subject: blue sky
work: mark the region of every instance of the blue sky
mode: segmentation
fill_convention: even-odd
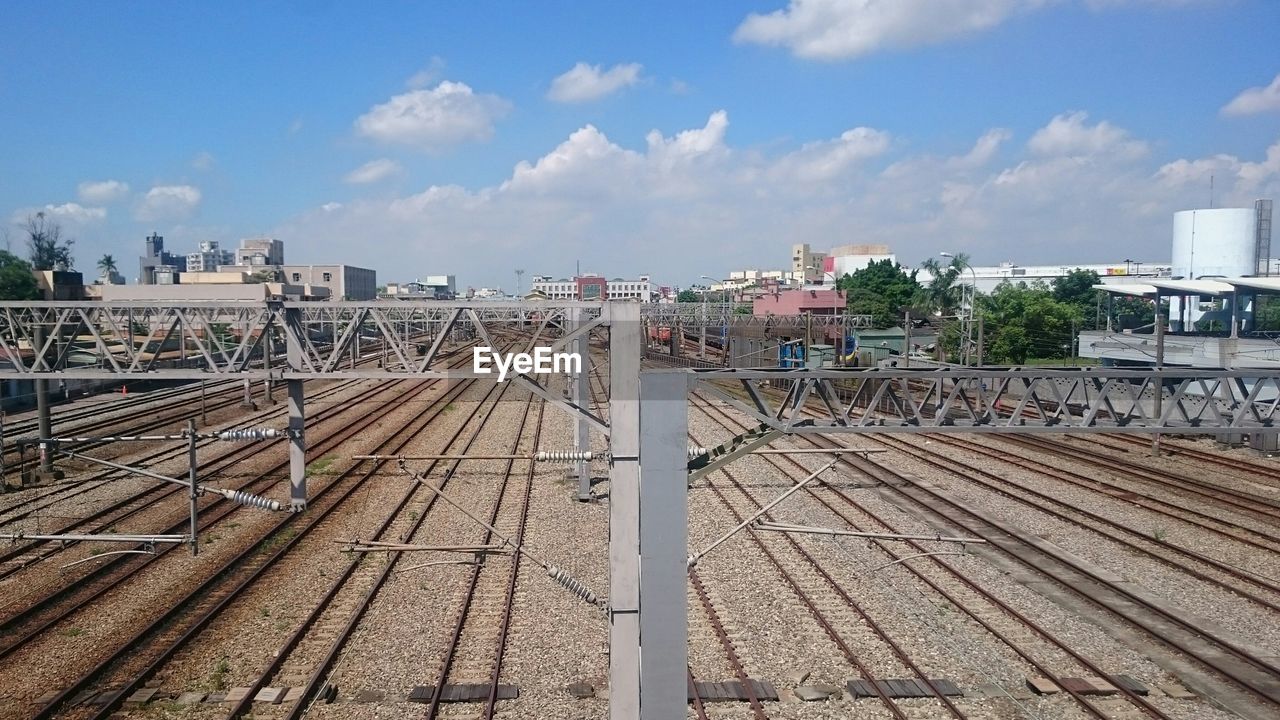
[[[0,214],[15,249],[22,246],[21,219],[43,209],[76,238],[78,266],[90,272],[101,253],[113,253],[131,278],[143,235],[156,229],[180,252],[207,238],[233,245],[242,237],[269,233],[284,240],[289,262],[345,262],[377,268],[381,282],[449,271],[465,285],[514,286],[513,269],[566,276],[580,259],[583,269],[684,284],[736,268],[784,266],[791,244],[887,243],[910,265],[943,249],[968,251],[979,264],[1168,259],[1172,211],[1206,204],[1212,174],[1220,206],[1280,195],[1280,2],[1241,0],[778,0],[742,3],[119,3],[0,3]]]

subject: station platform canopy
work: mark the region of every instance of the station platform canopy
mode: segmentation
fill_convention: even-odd
[[[1183,279],[1165,279],[1151,280],[1145,283],[1121,284],[1094,284],[1093,288],[1114,295],[1121,295],[1154,299],[1157,295],[1164,296],[1194,295],[1220,297],[1235,293],[1251,295],[1260,294],[1280,294],[1280,277],[1248,277],[1225,278]]]

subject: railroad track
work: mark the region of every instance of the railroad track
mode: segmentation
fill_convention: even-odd
[[[118,692],[114,698],[98,707],[91,717],[106,717],[126,698],[197,637],[205,627],[335,512],[375,474],[371,471],[360,475],[352,467],[312,494],[311,505],[307,513],[284,515],[263,537],[262,543],[250,544],[184,595],[116,651],[75,680],[33,716],[37,719],[53,717],[78,717],[88,715],[84,707],[75,707],[74,701],[87,693]],[[405,444],[469,386],[468,382],[455,384],[444,394],[430,401],[435,412],[420,416],[379,445],[383,449]],[[377,416],[367,414],[364,422],[353,423],[326,440],[335,448],[377,421]],[[426,392],[439,381],[418,382],[406,395],[413,397]],[[269,545],[268,552],[262,552],[264,542]]]
[[[1239,470],[1247,473],[1250,479],[1256,482],[1260,477],[1275,481],[1270,486],[1280,488],[1280,467],[1275,463],[1256,462],[1190,447],[1186,443],[1175,441],[1166,436],[1161,442],[1160,449],[1162,453],[1181,456],[1216,466]],[[1130,450],[1120,447],[1125,445],[1150,451],[1151,445],[1150,440],[1126,435],[1107,435],[1104,439],[1118,444],[1112,445],[1095,438],[1100,445],[1128,452]]]
[[[1178,473],[1154,468],[1091,449],[1038,438],[1022,437],[1005,437],[1005,442],[1101,468],[1124,471],[1126,477],[1138,482],[1153,485],[1161,492],[1173,491],[1198,502],[1207,501],[1219,505],[1233,513],[1254,517],[1269,523],[1280,522],[1280,502],[1275,499],[1234,489]]]
[[[948,518],[953,525],[989,540],[998,551],[1016,563],[1047,577],[1097,607],[1141,631],[1155,643],[1163,645],[1194,659],[1197,663],[1245,690],[1261,703],[1272,708],[1280,708],[1280,668],[1271,660],[1234,638],[1227,637],[1148,595],[1109,578],[1094,568],[1061,553],[1007,523],[980,513],[962,503],[895,470],[870,460],[845,459],[841,461],[885,483],[886,487],[929,512]],[[795,436],[813,447],[838,447],[842,444],[826,436],[806,435]]]
[[[1058,651],[1075,662],[1088,674],[1106,678],[1111,674],[1058,637],[1049,629],[1031,619],[967,576],[950,562],[930,553],[935,549],[913,539],[901,544],[874,539],[871,544],[884,553],[887,561],[894,562],[961,612],[1037,672],[1059,686],[1084,710],[1100,720],[1108,719],[1111,715],[1088,697],[1078,693],[1062,680],[1066,673],[1055,669],[1053,659],[1044,656]],[[820,489],[806,487],[803,494],[852,528],[864,531],[909,534],[911,530],[896,526],[834,484],[828,483]],[[742,432],[751,426],[717,404],[702,401],[692,404],[706,416],[732,432]],[[761,456],[767,462],[794,480],[812,471],[793,456]],[[1151,717],[1162,718],[1168,717],[1141,697],[1131,692],[1121,683],[1115,683],[1130,702]],[[925,572],[915,564],[903,560],[917,556],[936,572]],[[1026,647],[1034,637],[1051,652],[1038,652]],[[865,472],[843,461],[846,470],[854,470],[859,477],[867,477]],[[838,445],[815,441],[808,444],[816,447],[834,447]],[[936,636],[944,638],[947,629],[943,628]],[[911,549],[908,553],[899,551],[903,546]]]
[[[98,532],[131,517],[162,499],[181,495],[185,498],[185,489],[167,484],[149,486],[129,496],[98,509],[89,515],[43,531],[52,534]],[[10,526],[52,510],[53,506],[86,495],[96,489],[130,476],[122,471],[112,469],[95,473],[84,479],[66,483],[54,491],[59,496],[51,499],[49,492],[36,499],[49,501],[41,505],[27,504],[10,507],[22,510],[0,520],[0,527]],[[59,544],[48,541],[30,541],[16,544],[0,552],[0,580],[33,563],[46,558],[47,554],[32,551],[36,548],[48,548],[50,554],[75,545],[75,543]],[[202,479],[206,481],[213,476],[260,451],[266,444],[236,445],[218,457],[207,460],[201,465]],[[188,451],[185,443],[180,447],[169,446],[147,452],[131,459],[132,464],[140,466],[185,458]],[[362,381],[354,380],[338,384],[312,394],[308,399],[313,402],[335,396],[357,385]],[[283,410],[274,408],[256,413],[226,427],[262,423],[278,417]],[[315,415],[315,421],[322,421],[337,412],[332,408],[325,408]],[[202,449],[225,444],[212,439],[198,441],[197,447]]]
[[[184,489],[169,485],[157,486],[153,485],[97,510],[89,515],[52,529],[42,529],[49,534],[82,533],[100,532],[150,507],[154,502],[184,493]],[[96,489],[128,475],[119,470],[104,470],[75,482],[69,482],[53,490],[0,511],[0,516],[10,513],[16,508],[26,508],[0,519],[0,528],[38,515],[58,503],[84,496]],[[77,543],[54,544],[48,541],[31,541],[24,543],[17,543],[0,553],[0,580],[29,565]],[[204,481],[260,451],[266,444],[240,446],[202,464]],[[177,447],[164,447],[131,459],[134,465],[151,464],[174,459],[185,459],[187,447],[183,444]],[[308,396],[308,400],[313,403],[336,396],[350,388],[360,386],[361,380],[351,380],[332,385]],[[279,407],[262,411],[228,425],[239,427],[269,420],[284,412]],[[312,416],[311,422],[323,422],[342,408],[326,407]],[[381,393],[375,388],[354,399],[363,402]],[[200,440],[196,446],[203,449],[221,442],[216,440]],[[47,548],[47,553],[32,552],[32,548]],[[44,504],[34,505],[37,500],[48,500]],[[442,355],[442,359],[453,356],[451,352]],[[244,484],[233,489],[245,489]]]
[[[735,645],[725,628],[724,622],[696,568],[689,568],[690,606],[701,608],[702,612],[693,614],[699,623],[705,623],[705,629],[710,631],[720,648],[726,668],[741,685],[746,695],[752,717],[758,720],[767,720],[768,716]],[[598,370],[602,363],[592,363],[592,372],[588,379],[592,403],[599,413],[607,417],[607,404],[608,390]],[[697,679],[691,666],[687,674],[690,701],[699,720],[705,720],[709,718],[703,699],[698,692]],[[691,637],[696,633],[697,629],[691,628]]]
[[[6,658],[29,644],[72,616],[176,549],[173,545],[159,548],[155,556],[120,556],[105,563],[60,589],[43,597],[5,620],[0,630],[12,639],[0,648],[0,659]],[[219,499],[203,511],[199,531],[204,534],[244,507]],[[374,423],[367,421],[350,424],[343,432],[322,440],[313,446],[319,451],[334,448],[347,439],[369,428]],[[280,462],[244,486],[252,487],[258,484],[277,482],[268,475],[286,467],[288,462]],[[186,530],[187,518],[181,518],[163,532],[181,531]],[[327,491],[331,484],[320,490]]]

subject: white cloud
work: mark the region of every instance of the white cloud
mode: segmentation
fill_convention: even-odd
[[[201,190],[191,185],[171,185],[169,186],[156,186],[150,189],[135,208],[134,215],[137,220],[142,222],[175,221],[188,219],[197,211],[202,198]]]
[[[75,202],[68,202],[57,205],[49,204],[42,207],[25,208],[14,211],[10,218],[12,224],[23,224],[29,216],[33,216],[37,213],[43,213],[50,219],[63,224],[80,227],[91,225],[103,220],[107,217],[107,209],[100,207],[87,207]]]
[[[819,248],[858,242],[890,244],[904,262],[914,263],[943,249],[963,250],[983,262],[1099,262],[1126,257],[1168,258],[1172,212],[1203,204],[1208,171],[1215,172],[1219,204],[1248,206],[1253,198],[1280,195],[1280,141],[1257,157],[1151,158],[1153,144],[1108,121],[1091,121],[1078,112],[1050,118],[1024,143],[1012,144],[1009,130],[992,128],[947,155],[907,152],[918,140],[862,126],[775,152],[732,145],[728,114],[717,110],[699,128],[651,133],[638,145],[611,138],[599,126],[585,125],[540,156],[517,163],[505,180],[484,186],[435,185],[401,197],[359,199],[314,209],[275,229],[278,236],[304,238],[318,249],[357,236],[372,239],[362,247],[364,262],[382,273],[408,267],[445,267],[471,285],[510,283],[509,268],[526,267],[532,273],[569,274],[575,261],[613,275],[651,273],[662,281],[676,282],[741,266],[785,267],[791,242],[808,242]]]
[[[375,106],[355,121],[357,134],[382,142],[404,144],[431,151],[464,142],[485,140],[493,135],[495,121],[510,111],[511,103],[497,96],[489,94],[476,94],[467,84],[445,81],[430,89],[421,89],[394,96],[385,103]]]
[[[1252,87],[1244,90],[1222,108],[1219,113],[1226,116],[1240,116],[1280,111],[1280,74],[1278,74],[1269,85],[1260,87]]]
[[[883,154],[890,148],[891,138],[887,132],[865,127],[858,127],[844,132],[836,139],[806,144],[798,151],[789,155],[780,162],[778,167],[803,181],[814,183],[829,181],[844,174],[852,167],[863,161]]]
[[[352,171],[345,176],[344,181],[351,184],[368,184],[377,182],[402,172],[403,168],[393,160],[385,158],[379,158],[366,163]]]
[[[127,183],[115,180],[106,180],[104,181],[87,181],[79,184],[77,190],[78,197],[84,202],[94,204],[108,204],[124,199],[129,194],[129,187]]]
[[[1105,121],[1101,121],[1091,126],[1087,124],[1087,113],[1078,111],[1059,115],[1053,118],[1048,125],[1038,130],[1028,142],[1028,147],[1034,154],[1044,156],[1070,156],[1074,157],[1118,153],[1129,156],[1140,156],[1146,154],[1149,148],[1146,143],[1131,138],[1128,132]]]
[[[889,49],[899,49],[931,44],[988,29],[1005,21],[1017,13],[1044,5],[1043,0],[791,0],[787,8],[763,15],[752,13],[737,28],[733,37],[736,42],[788,47],[797,56],[811,59],[834,60],[854,58]]]
[[[546,96],[553,101],[565,103],[578,103],[596,100],[639,82],[642,66],[637,63],[619,64],[603,71],[601,65],[589,65],[580,61],[572,68],[554,79]]]

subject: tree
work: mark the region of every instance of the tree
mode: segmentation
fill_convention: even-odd
[[[930,273],[932,279],[925,289],[925,295],[928,309],[943,315],[954,315],[963,305],[964,285],[956,283],[969,264],[969,256],[963,253],[959,253],[951,258],[950,262],[944,265],[935,258],[930,258],[922,263],[922,268]]]
[[[31,265],[34,270],[53,270],[64,271],[74,269],[74,260],[71,254],[74,240],[70,238],[63,238],[61,226],[55,221],[48,219],[44,212],[38,212],[33,216],[28,216],[24,228],[27,234]]]
[[[109,278],[119,270],[116,262],[111,254],[104,254],[97,264],[98,269],[101,271],[101,276]]]
[[[6,250],[0,250],[0,299],[7,300],[37,300],[42,299],[42,294],[39,289],[30,264]]]
[[[1057,301],[1074,307],[1079,311],[1083,329],[1096,329],[1098,315],[1096,311],[1100,291],[1095,290],[1093,286],[1100,283],[1100,278],[1096,271],[1076,269],[1063,276],[1054,279],[1052,283],[1053,298]]]
[[[683,303],[694,303],[702,301],[700,295],[692,290],[681,290],[677,297],[677,301]]]
[[[1075,305],[1057,300],[1048,286],[1040,282],[1029,284],[1004,281],[991,294],[978,296],[978,309],[984,318],[986,339],[986,360],[993,363],[1021,364],[1032,358],[1065,358],[1074,341],[1073,330],[1078,329],[1082,316],[1079,308]]]
[[[891,327],[901,322],[903,311],[919,304],[924,289],[916,279],[916,271],[906,272],[904,268],[888,259],[871,263],[867,266],[851,274],[847,274],[838,279],[836,287],[846,291],[849,312],[853,314],[864,314],[873,316],[873,324],[879,328]]]

